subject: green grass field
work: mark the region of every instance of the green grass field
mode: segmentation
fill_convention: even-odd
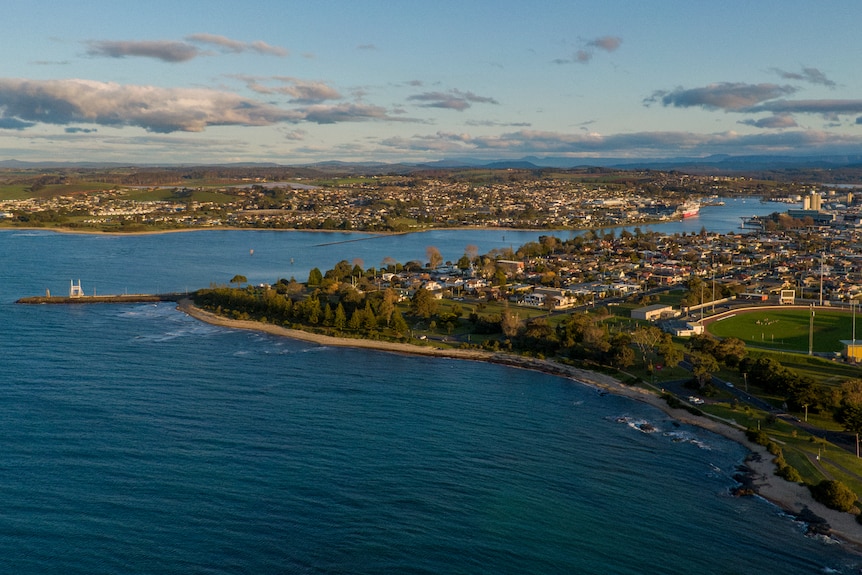
[[[742,339],[748,346],[788,351],[800,351],[807,352],[809,348],[809,335],[810,311],[797,309],[772,309],[762,311],[746,312],[709,324],[708,331],[715,336],[723,338],[732,336]],[[844,348],[840,341],[852,339],[852,318],[850,313],[834,311],[826,311],[818,309],[814,312],[813,335],[813,351],[818,352],[839,352]]]

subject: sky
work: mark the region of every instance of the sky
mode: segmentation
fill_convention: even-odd
[[[0,48],[0,160],[161,164],[211,164],[261,162],[295,165],[326,161],[422,162],[456,158],[515,159],[527,157],[640,159],[732,155],[823,155],[862,154],[862,3],[857,0],[659,0],[429,1],[253,0],[243,3],[218,0],[90,0],[86,2],[10,0],[4,6]]]

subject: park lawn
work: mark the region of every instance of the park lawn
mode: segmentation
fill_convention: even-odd
[[[773,309],[742,313],[711,323],[707,330],[716,337],[737,337],[743,340],[747,346],[790,351],[808,351],[811,314],[810,310]],[[836,311],[824,311],[819,309],[814,311],[813,334],[813,352],[839,352],[844,348],[840,340],[852,339],[852,318],[850,314]]]
[[[862,378],[862,368],[844,363],[804,354],[785,353],[765,350],[749,350],[749,356],[753,358],[764,357],[771,357],[787,368],[792,370],[801,376],[810,378],[817,383],[822,385],[839,386],[847,379]]]
[[[820,453],[822,466],[830,475],[830,479],[840,480],[858,494],[862,494],[862,459],[857,458],[852,454],[796,428],[785,421],[779,420],[767,425],[768,418],[766,413],[747,406],[732,407],[729,403],[720,402],[701,406],[702,411],[728,421],[732,421],[747,428],[762,428],[780,446],[787,462],[799,472],[805,482],[814,485],[826,478],[811,462]]]

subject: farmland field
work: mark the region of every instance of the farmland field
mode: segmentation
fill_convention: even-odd
[[[733,336],[741,339],[749,346],[789,351],[809,351],[809,331],[811,311],[804,309],[768,309],[763,311],[744,312],[710,323],[707,328],[712,335],[723,338]],[[850,313],[818,309],[814,311],[813,334],[813,352],[837,352],[843,350],[843,345],[839,341],[852,339],[852,318]]]

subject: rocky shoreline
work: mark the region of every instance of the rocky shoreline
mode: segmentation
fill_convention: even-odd
[[[745,446],[751,452],[734,477],[740,484],[734,491],[737,495],[757,495],[769,501],[787,513],[806,523],[809,534],[830,537],[852,546],[855,551],[862,553],[862,527],[852,514],[839,512],[828,508],[814,500],[806,486],[786,481],[774,474],[775,467],[766,448],[748,441],[743,428],[704,416],[696,416],[683,409],[673,409],[655,393],[625,384],[611,376],[550,361],[478,350],[443,349],[427,346],[372,340],[332,337],[249,320],[235,320],[219,316],[194,306],[189,298],[179,300],[177,309],[201,321],[234,329],[253,330],[328,346],[350,347],[399,353],[489,362],[524,369],[529,369],[564,377],[651,405],[678,421],[706,429]]]

